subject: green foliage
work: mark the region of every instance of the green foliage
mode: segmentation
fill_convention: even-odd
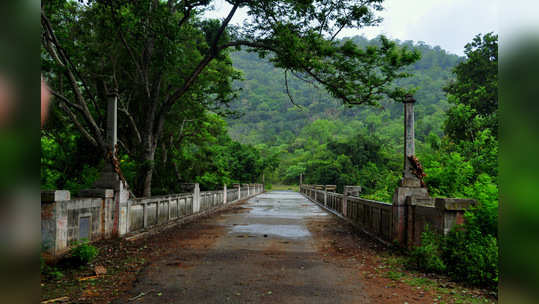
[[[456,81],[450,83],[445,89],[449,96],[449,100],[454,106],[448,112],[448,116],[445,125],[445,132],[452,140],[464,140],[473,141],[477,133],[488,128],[494,137],[498,139],[498,88],[497,84],[498,74],[498,36],[492,33],[477,35],[472,42],[465,46],[465,53],[468,59],[455,66]]]
[[[81,266],[87,264],[93,260],[98,255],[99,251],[95,246],[89,244],[87,240],[83,240],[83,241],[75,243],[71,250],[70,249],[70,254],[73,260],[76,264]]]
[[[379,101],[383,108],[347,107],[342,105],[328,93],[296,78],[288,77],[289,90],[299,108],[290,103],[287,93],[281,89],[284,78],[284,72],[257,58],[253,53],[236,52],[231,54],[235,67],[243,71],[246,81],[238,85],[241,89],[238,100],[232,103],[232,107],[245,113],[240,119],[229,119],[230,133],[233,138],[245,143],[253,143],[275,151],[279,164],[275,169],[265,171],[266,180],[276,183],[298,183],[300,173],[304,173],[304,183],[337,184],[341,189],[343,184],[359,184],[364,188],[363,197],[389,202],[401,176],[402,158],[402,105],[385,100]],[[417,150],[421,153],[430,149],[426,142],[436,140],[438,147],[442,146],[443,126],[447,105],[442,88],[452,76],[450,71],[460,60],[457,56],[449,54],[437,47],[433,48],[421,43],[394,41],[398,46],[416,50],[421,54],[421,59],[405,68],[410,77],[395,81],[400,87],[416,88],[416,128]],[[370,45],[382,45],[378,39],[370,40],[357,36],[346,40],[346,43],[354,42],[359,48],[366,48]]]
[[[173,168],[175,160],[167,155],[179,153],[187,136],[204,136],[185,132],[185,123],[196,125],[196,131],[207,129],[206,113],[213,112],[225,116],[236,112],[224,107],[237,96],[237,88],[232,85],[242,75],[231,65],[230,50],[234,47],[268,59],[272,65],[305,80],[319,85],[342,103],[376,105],[385,100],[399,100],[414,88],[394,85],[394,81],[408,77],[407,66],[420,58],[417,50],[382,37],[368,45],[358,45],[349,40],[333,39],[342,29],[376,25],[382,20],[375,15],[382,10],[381,0],[285,1],[246,1],[234,2],[229,17],[224,20],[206,19],[203,13],[212,4],[208,1],[181,1],[171,6],[171,2],[144,0],[134,2],[53,0],[42,5],[42,72],[55,96],[53,115],[58,123],[46,127],[54,134],[71,126],[90,145],[85,153],[102,157],[107,153],[104,130],[107,95],[113,90],[118,91],[120,154],[126,154],[137,163],[133,168],[135,174],[129,182],[135,193],[151,196],[153,178],[160,175],[165,168]],[[220,172],[197,174],[199,181],[209,186],[228,181],[219,179]],[[250,17],[243,24],[232,26],[229,22],[238,8],[246,10]],[[250,173],[236,178],[253,180],[253,172],[258,173],[260,164],[251,163],[238,165]],[[43,172],[44,185],[52,186],[62,179],[54,172]],[[159,192],[170,188],[171,184],[162,178],[153,188]],[[283,131],[283,137],[292,138],[294,133]],[[160,153],[164,156],[161,165],[156,158]],[[171,175],[172,169],[164,174]]]
[[[465,225],[464,229],[455,229],[445,238],[442,258],[445,262],[447,266],[447,271],[450,276],[456,280],[463,281],[468,283],[492,288],[496,288],[499,278],[499,270],[498,266],[499,256],[499,250],[497,238],[489,234],[481,234],[479,227],[470,224]]]
[[[442,249],[440,245],[440,236],[436,233],[429,229],[428,224],[422,234],[421,240],[422,244],[411,251],[407,263],[407,267],[424,271],[438,273],[443,273],[447,267],[441,257]]]
[[[411,268],[429,272],[446,273],[457,281],[462,281],[469,284],[496,289],[499,278],[499,271],[498,267],[499,255],[498,241],[495,235],[489,234],[482,230],[482,226],[476,224],[478,219],[484,217],[485,211],[479,208],[473,211],[467,215],[467,220],[464,226],[454,228],[447,236],[441,236],[431,231],[426,227],[421,239],[422,244],[411,251],[406,265]]]
[[[466,45],[467,59],[456,66],[454,70],[457,77],[456,81],[450,83],[445,89],[448,94],[448,100],[454,105],[448,110],[444,129],[446,137],[441,140],[429,134],[428,148],[420,155],[427,175],[425,179],[431,194],[439,196],[468,197],[476,199],[479,203],[465,214],[465,224],[452,230],[448,235],[436,240],[428,233],[422,236],[422,246],[411,251],[412,260],[418,268],[426,270],[433,269],[429,265],[429,261],[441,261],[445,266],[445,270],[453,279],[496,289],[499,278],[498,262],[499,258],[498,233],[498,188],[497,184],[498,166],[497,114],[498,110],[497,91],[497,35],[487,34],[482,37],[478,34],[472,43]]]

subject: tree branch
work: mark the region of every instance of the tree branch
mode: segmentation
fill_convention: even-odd
[[[59,99],[67,105],[71,107],[76,109],[82,113],[83,113],[82,107],[79,105],[71,103],[67,98],[60,94],[50,88],[49,87],[49,92],[54,96]]]
[[[142,143],[142,139],[141,134],[139,130],[133,117],[125,107],[118,107],[118,110],[126,115],[131,126],[131,127],[135,133],[137,141],[138,144]]]
[[[50,22],[42,9],[41,14],[41,20],[47,34],[58,51],[59,58],[63,63],[64,69],[74,93],[77,101],[81,108],[81,112],[85,120],[89,125],[95,136],[95,139],[91,136],[86,136],[87,138],[91,138],[97,145],[105,154],[106,150],[106,145],[101,130],[92,116],[89,110],[86,102],[82,94],[82,92],[78,84],[73,71],[74,67],[69,58],[61,46],[54,32]],[[75,123],[80,125],[78,119]],[[76,116],[69,116],[76,119]],[[88,91],[87,87],[85,91]],[[83,127],[83,128],[87,132]]]
[[[295,103],[295,102],[290,93],[288,84],[288,80],[287,73],[288,75],[288,70],[285,70],[285,81],[286,91],[289,98],[289,100],[293,105],[297,107],[303,111],[303,107]]]
[[[60,103],[59,106],[70,118],[71,120],[79,130],[84,137],[95,147],[99,147],[98,143],[97,142],[93,136],[84,128],[74,113],[70,110],[68,106],[63,103]]]

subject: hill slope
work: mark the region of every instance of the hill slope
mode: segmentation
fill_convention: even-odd
[[[239,99],[231,106],[245,114],[242,118],[229,120],[229,132],[233,138],[244,143],[257,144],[261,143],[276,144],[291,143],[300,133],[303,128],[318,119],[339,120],[345,122],[356,120],[364,120],[373,112],[379,117],[397,118],[403,113],[400,105],[389,103],[384,104],[385,110],[369,108],[361,106],[350,108],[346,108],[338,101],[331,97],[322,89],[294,78],[289,80],[289,88],[295,103],[302,107],[298,108],[291,103],[285,89],[283,70],[275,68],[267,61],[259,58],[256,54],[242,51],[232,54],[234,66],[243,72],[245,80],[237,85],[241,88]],[[461,59],[457,56],[446,52],[438,47],[431,47],[425,43],[397,42],[402,46],[419,49],[423,57],[408,69],[415,75],[402,81],[398,85],[419,87],[415,95],[418,101],[416,109],[418,120],[418,137],[422,139],[431,132],[441,135],[439,115],[447,108],[442,88],[451,78],[451,70]],[[377,42],[360,36],[349,38],[361,46]]]

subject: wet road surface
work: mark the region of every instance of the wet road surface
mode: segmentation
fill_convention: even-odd
[[[331,263],[317,248],[316,236],[308,228],[311,221],[323,222],[331,217],[322,210],[298,193],[286,191],[272,191],[250,199],[242,208],[224,212],[216,216],[203,220],[192,227],[197,232],[196,236],[177,240],[181,244],[180,249],[150,264],[139,276],[134,287],[129,293],[129,302],[140,303],[368,303],[357,273],[345,266]]]

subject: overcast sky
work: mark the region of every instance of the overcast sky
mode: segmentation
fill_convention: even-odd
[[[381,33],[391,38],[403,40],[423,41],[432,46],[439,46],[451,53],[463,55],[464,45],[472,40],[477,33],[498,32],[498,0],[385,0],[384,5],[385,10],[379,14],[385,19],[380,26],[361,29],[343,31],[338,37],[362,35],[372,39]],[[227,14],[230,6],[221,0],[215,2],[215,11],[207,14],[208,16],[222,18]],[[241,22],[246,16],[246,11],[238,11],[231,22],[236,23]]]

